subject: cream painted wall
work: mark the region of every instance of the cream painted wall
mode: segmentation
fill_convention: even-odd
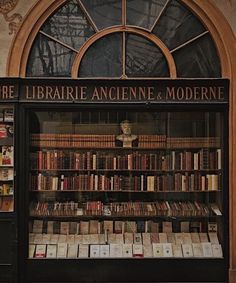
[[[1,12],[1,5],[5,2],[0,0],[0,77],[6,76],[6,69],[8,53],[13,39],[15,34],[9,34],[10,30],[9,28],[9,24],[6,20]],[[199,0],[202,1],[210,1],[215,4],[219,8],[226,18],[231,26],[236,35],[236,0]],[[37,1],[38,0],[9,0],[9,2],[18,2],[15,8],[10,12],[9,12],[8,16],[12,16],[15,13],[20,14],[24,18],[25,16]]]

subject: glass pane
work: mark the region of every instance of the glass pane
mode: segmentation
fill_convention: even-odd
[[[126,50],[126,75],[129,77],[169,77],[169,72],[167,62],[165,58],[159,48],[155,44],[148,40],[142,37],[132,34],[127,35]]]
[[[159,15],[162,9],[166,2],[166,0],[149,0],[145,1],[141,0],[128,0],[126,1],[127,5],[127,25],[133,25],[141,27],[148,29],[151,29],[155,21]]]
[[[152,109],[136,111],[122,109],[114,111],[115,119],[109,123],[108,111],[100,109],[72,110],[68,108],[61,111],[54,109],[49,111],[31,110],[29,114],[29,150],[30,160],[28,173],[29,187],[29,258],[48,259],[62,258],[67,259],[76,258],[85,259],[97,257],[102,258],[143,258],[173,258],[177,260],[204,259],[207,266],[206,258],[223,258],[226,249],[224,240],[225,234],[224,214],[227,208],[223,203],[223,189],[226,190],[224,173],[223,114],[219,112],[196,111],[174,112],[165,112]],[[128,120],[120,120],[121,116]]]
[[[31,50],[27,65],[27,76],[32,77],[69,77],[71,74],[71,69],[76,53],[64,47],[58,43],[40,34],[39,34],[36,39]]]
[[[201,23],[186,7],[176,0],[172,0],[169,4],[163,15],[162,15],[153,31],[153,33],[161,39],[170,50],[171,50],[205,31],[204,27]]]
[[[108,27],[116,25],[121,25],[122,23],[122,1],[120,0],[81,0],[86,9],[99,30]]]
[[[42,29],[46,33],[54,37],[72,47],[78,50],[82,45],[90,36],[94,34],[93,30],[90,26],[85,17],[82,13],[77,1],[71,1],[65,5],[61,8],[51,17],[47,20]]]
[[[202,78],[221,77],[221,69],[218,54],[213,41],[209,35],[205,35],[205,36],[186,46],[180,49],[173,53],[174,59],[176,64],[177,72],[177,77],[192,77],[198,78],[196,77]]]
[[[105,37],[95,42],[88,50],[82,59],[79,72],[79,77],[120,77],[122,74],[122,37],[120,33],[116,34],[113,34]]]

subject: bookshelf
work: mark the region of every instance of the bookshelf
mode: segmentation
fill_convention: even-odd
[[[224,171],[223,118],[220,112],[157,112],[153,110],[148,112],[104,111],[93,110],[89,111],[71,112],[54,110],[49,112],[40,110],[30,112],[29,127],[29,166],[28,183],[29,205],[29,246],[28,255],[29,259],[60,258],[178,258],[199,258],[224,258],[224,212],[223,198]],[[121,130],[120,123],[125,120],[133,128],[128,134]]]
[[[14,107],[7,105],[1,105],[0,108],[0,213],[6,213],[14,211]]]

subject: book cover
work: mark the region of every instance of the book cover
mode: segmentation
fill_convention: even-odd
[[[77,258],[78,252],[78,245],[76,244],[68,244],[68,247],[67,258]]]
[[[150,233],[142,233],[142,239],[143,245],[150,245],[151,243],[151,237]]]
[[[69,234],[68,236],[67,234],[66,240],[67,244],[75,244],[75,235],[73,235]]]
[[[34,256],[36,245],[34,244],[29,244],[29,252],[28,257],[30,258],[34,258]]]
[[[133,251],[133,257],[143,257],[143,245],[141,244],[134,244],[132,245]]]
[[[96,258],[100,257],[100,245],[92,245],[94,244],[90,245],[90,257],[92,258]]]
[[[171,233],[172,231],[172,222],[170,221],[163,221],[162,224],[162,232],[167,233]]]
[[[42,244],[43,239],[43,235],[41,234],[35,234],[34,240],[34,244]]]
[[[83,244],[83,235],[75,235],[75,244]]]
[[[172,249],[174,258],[175,257],[183,257],[182,247],[181,244],[172,244]]]
[[[89,233],[89,221],[80,221],[80,234],[84,235]]]
[[[200,239],[199,234],[194,232],[195,233],[191,233],[192,244],[193,243],[200,243]]]
[[[105,244],[101,244],[103,245],[100,245],[100,256],[101,258],[105,258],[110,257],[110,246]]]
[[[59,239],[59,234],[53,234],[51,235],[50,244],[57,244]]]
[[[8,108],[10,109],[4,109],[3,114],[4,112],[4,122],[13,122],[14,120],[14,112],[12,108]]]
[[[163,257],[163,244],[159,243],[154,243],[152,244],[153,250],[153,257]]]
[[[1,161],[2,166],[13,166],[14,164],[14,157],[13,159],[14,147],[12,146],[2,146],[2,150]]]
[[[50,244],[51,234],[43,234],[42,240],[42,244]]]
[[[144,257],[150,258],[148,257],[153,257],[153,253],[152,244],[143,244],[143,253]]]
[[[121,244],[110,244],[110,257],[118,258],[116,257],[122,257],[123,253],[123,245]]]
[[[142,234],[140,233],[134,233],[134,244],[142,244]]]
[[[12,181],[13,179],[13,168],[1,168],[0,171],[0,181]]]
[[[203,251],[201,243],[194,243],[192,244],[193,252],[193,256],[196,257],[203,257]]]
[[[46,256],[46,245],[44,244],[37,244],[36,247],[35,254],[35,258],[45,258]]]
[[[133,255],[132,248],[132,244],[123,244],[122,256],[125,257],[131,258]]]
[[[212,244],[212,247],[213,257],[219,258],[223,258],[223,254],[222,247],[220,244]]]
[[[33,223],[33,228],[32,232],[38,234],[42,234],[43,232],[43,220],[34,220]]]
[[[57,245],[57,258],[66,258],[67,256],[67,251],[68,247],[67,243],[65,243],[59,242]]]
[[[214,232],[210,232],[209,234],[208,232],[209,239],[212,245],[213,244],[219,244],[219,240],[217,235],[218,234]]]
[[[182,249],[184,258],[185,257],[193,257],[193,253],[192,244],[182,244]]]
[[[94,245],[99,244],[99,234],[90,234],[90,238],[89,236],[90,240],[90,244],[96,244]]]
[[[57,258],[57,245],[55,244],[49,244],[48,246],[47,244],[47,249],[46,258]]]
[[[163,243],[163,256],[166,257],[173,257],[172,246],[172,244],[170,243]]]
[[[162,243],[167,243],[168,242],[167,238],[167,234],[165,233],[159,233],[159,242]]]
[[[206,243],[208,242],[204,242],[202,243],[201,243],[203,251],[203,256],[206,257],[213,257],[213,255],[212,246],[210,242]]]
[[[89,245],[87,244],[79,244],[79,258],[88,258],[89,254]]]
[[[125,232],[124,235],[124,243],[127,244],[133,244],[133,240],[134,242],[133,237],[133,233],[131,233]]]

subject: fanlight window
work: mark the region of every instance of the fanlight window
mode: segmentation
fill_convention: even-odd
[[[76,74],[80,78],[148,78],[167,78],[171,77],[170,66],[167,59],[168,56],[172,58],[176,69],[177,78],[216,78],[221,77],[221,70],[219,58],[215,45],[209,32],[192,11],[179,0],[72,0],[67,2],[45,21],[35,39],[27,62],[27,77],[71,77],[73,67],[82,49],[88,43],[88,47],[80,60]],[[91,40],[97,35],[103,33],[97,40]],[[142,32],[149,36],[141,36]],[[162,42],[161,46],[156,42]],[[165,50],[161,47],[165,45]]]

